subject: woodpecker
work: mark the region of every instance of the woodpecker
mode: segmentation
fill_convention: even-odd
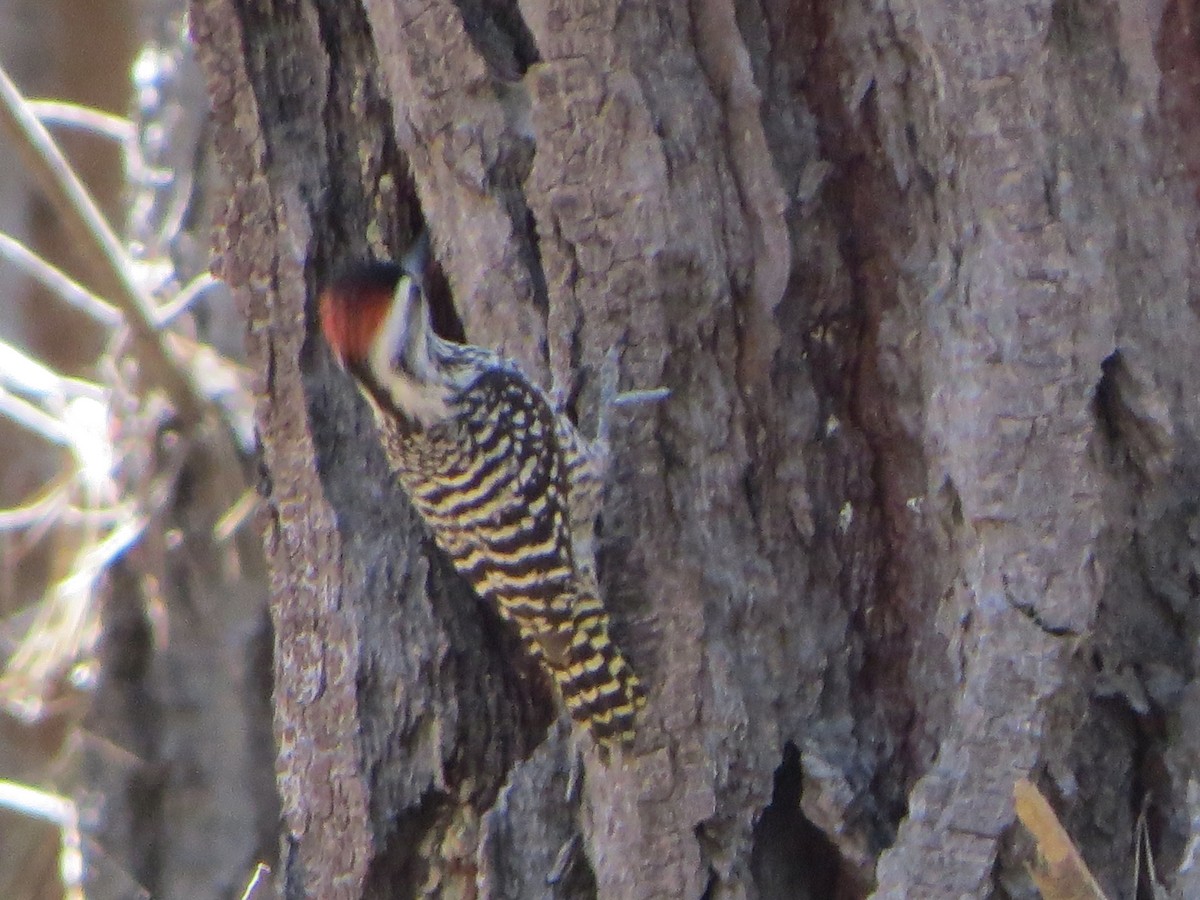
[[[424,252],[417,250],[402,265],[377,261],[356,266],[330,282],[321,293],[318,312],[322,331],[338,362],[349,372],[372,410],[390,467],[440,547],[478,594],[518,629],[522,643],[552,678],[572,719],[604,750],[632,745],[638,711],[646,705],[642,684],[609,635],[609,620],[596,582],[593,537],[607,457],[605,440],[588,441],[568,418],[512,361],[489,349],[444,340],[434,332],[423,284]]]

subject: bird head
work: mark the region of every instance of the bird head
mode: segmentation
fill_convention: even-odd
[[[354,266],[339,273],[322,291],[319,304],[319,316],[322,332],[339,362],[345,367],[351,369],[369,365],[373,350],[384,332],[384,326],[397,300],[396,293],[405,279],[402,267],[390,262],[369,262]]]
[[[421,287],[420,277],[412,258],[419,248],[401,265],[390,262],[371,262],[354,265],[333,278],[322,291],[319,303],[319,318],[322,332],[340,364],[354,375],[376,407],[381,403],[426,425],[444,414],[446,390],[436,355],[437,337],[431,325],[430,312]]]

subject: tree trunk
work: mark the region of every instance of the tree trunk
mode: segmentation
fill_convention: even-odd
[[[1030,897],[1029,844],[1013,820],[1013,782],[1025,775],[1040,783],[1110,897],[1132,896],[1135,828],[1144,809],[1156,871],[1178,897],[1199,896],[1197,586],[1200,582],[1200,380],[1193,289],[1200,136],[1197,51],[1191,4],[953,2],[692,4],[195,0],[191,17],[215,110],[218,148],[233,186],[219,240],[220,272],[242,297],[256,373],[276,642],[275,712],[286,896],[687,897]],[[579,386],[587,419],[599,360],[619,346],[623,387],[670,387],[669,401],[628,411],[617,424],[600,553],[601,581],[620,641],[651,690],[636,751],[573,777],[574,742],[555,718],[550,690],[495,615],[478,602],[433,547],[387,469],[368,413],[315,332],[312,297],[333,268],[360,256],[398,256],[422,221],[433,232],[442,321],[518,358],[536,378]]]

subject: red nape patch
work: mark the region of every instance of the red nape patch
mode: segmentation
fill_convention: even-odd
[[[373,342],[390,308],[396,286],[402,274],[400,267],[390,263],[369,263],[354,268],[339,275],[326,286],[321,295],[318,309],[321,328],[328,343],[343,364],[361,363],[366,360]]]

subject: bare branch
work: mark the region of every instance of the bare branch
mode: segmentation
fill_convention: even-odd
[[[66,798],[24,785],[5,780],[0,780],[0,808],[7,809],[60,826],[67,825],[73,821],[75,814],[74,804]]]
[[[89,291],[8,234],[0,233],[0,256],[22,269],[28,275],[43,285],[46,289],[69,305],[87,314],[100,324],[109,327],[119,324],[122,320],[121,313],[104,299]]]
[[[132,277],[133,268],[121,243],[45,128],[33,114],[20,93],[4,71],[0,68],[0,125],[7,131],[21,153],[28,170],[59,212],[85,258],[118,285],[119,290],[114,299],[125,315],[132,333],[138,344],[140,360],[152,379],[166,391],[185,425],[194,426],[200,422],[206,406],[186,368],[171,352],[155,327],[153,305]]]
[[[64,376],[4,341],[0,341],[0,387],[34,398],[51,408],[50,413],[59,414],[68,400],[81,397],[96,401],[106,401],[108,394],[106,390],[93,382]]]
[[[266,898],[278,896],[272,878],[272,872],[269,866],[259,862],[240,900],[262,900]]]
[[[73,802],[62,796],[7,780],[0,780],[0,807],[51,823],[59,827],[61,843],[59,865],[65,897],[69,900],[83,900],[84,895],[82,887],[83,867],[78,809]]]
[[[157,309],[157,322],[162,327],[166,327],[178,316],[187,310],[190,305],[205,295],[209,290],[222,285],[222,282],[206,272],[200,274],[181,289],[178,295]]]
[[[213,535],[216,544],[221,545],[226,544],[248,520],[258,507],[259,501],[258,491],[254,488],[248,488],[219,520],[214,524]]]
[[[127,143],[135,138],[135,131],[132,123],[128,118],[119,116],[91,107],[63,101],[61,100],[27,100],[28,107],[40,122],[48,126],[57,126],[73,128],[93,133],[120,143]]]
[[[60,477],[51,483],[34,498],[21,505],[0,510],[0,532],[27,529],[58,518],[70,505],[69,490],[73,481],[67,477]]]
[[[37,406],[0,387],[0,414],[53,443],[70,446],[71,436],[65,425],[57,418],[45,412]]]

